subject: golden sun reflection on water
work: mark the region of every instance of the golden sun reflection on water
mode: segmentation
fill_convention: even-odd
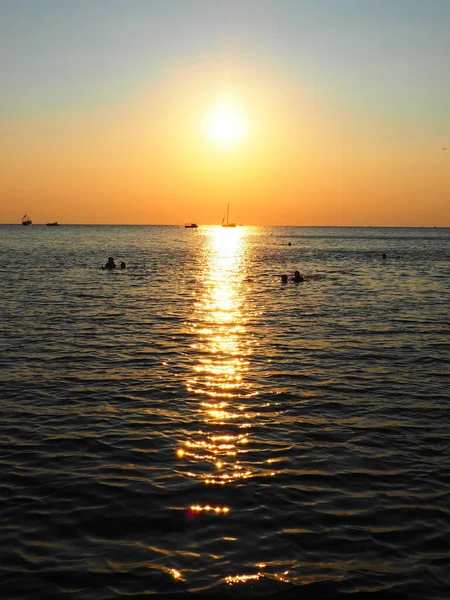
[[[243,459],[247,452],[248,432],[252,417],[248,410],[247,400],[255,394],[245,379],[251,352],[251,341],[247,335],[245,323],[245,298],[243,293],[246,288],[244,273],[245,254],[247,249],[246,228],[219,228],[209,229],[209,243],[203,276],[203,291],[195,305],[194,322],[195,342],[191,345],[196,357],[192,376],[187,383],[187,390],[198,399],[197,411],[201,429],[191,434],[177,450],[177,455],[189,465],[186,475],[202,480],[206,484],[222,485],[252,477],[252,471]],[[214,510],[210,507],[196,506],[196,512]],[[226,514],[229,510],[221,509],[217,514]]]
[[[285,583],[290,583],[291,581],[287,576],[289,573],[289,571],[285,571],[282,573],[272,573],[274,574],[266,573],[268,574],[259,572],[255,574],[231,575],[224,578],[225,583],[231,586],[237,584],[244,584],[252,580],[258,580],[262,578],[266,578]],[[267,565],[256,565],[263,568]]]

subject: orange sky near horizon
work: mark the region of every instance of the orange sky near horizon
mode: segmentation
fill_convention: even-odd
[[[23,213],[28,211],[35,223],[57,220],[63,223],[120,224],[173,224],[194,221],[205,224],[220,223],[226,204],[231,202],[233,219],[240,223],[258,225],[450,226],[448,195],[450,183],[447,155],[434,139],[417,143],[407,137],[390,138],[390,133],[365,118],[330,110],[307,88],[282,86],[269,77],[253,86],[243,84],[228,88],[236,97],[248,131],[246,139],[223,149],[202,132],[202,120],[225,88],[187,73],[162,83],[159,89],[141,89],[138,96],[120,106],[39,114],[25,122],[13,121],[5,126],[0,168],[4,203],[1,218],[4,223],[19,222]]]
[[[258,59],[228,58],[225,70],[218,68],[221,58],[211,53],[206,60],[177,62],[147,81],[143,78],[117,83],[115,90],[106,87],[83,102],[48,101],[0,118],[0,223],[18,223],[26,211],[36,224],[54,220],[69,224],[182,224],[190,220],[203,224],[219,224],[229,201],[233,222],[251,225],[370,226],[450,226],[450,155],[440,130],[423,107],[423,119],[415,118],[403,110],[370,106],[339,93],[332,82],[315,81],[310,72],[296,73]],[[247,130],[243,139],[222,147],[206,136],[201,125],[223,94],[231,96]]]

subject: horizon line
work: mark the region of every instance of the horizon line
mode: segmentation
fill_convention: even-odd
[[[237,227],[293,227],[316,228],[336,228],[393,229],[404,228],[415,229],[449,229],[450,225],[324,225],[300,224],[266,225],[244,224],[238,224]],[[124,227],[128,226],[133,227],[180,227],[184,229],[185,225],[180,223],[59,223],[58,226],[103,226],[114,227],[112,226]],[[222,225],[218,223],[205,223],[203,224],[198,224],[198,228],[205,227],[221,227]],[[15,226],[23,227],[21,223],[14,222],[12,223],[1,222],[0,225]],[[47,226],[47,223],[33,223],[34,226]]]

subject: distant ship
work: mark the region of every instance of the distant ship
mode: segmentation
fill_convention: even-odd
[[[47,226],[51,227],[55,226],[59,226],[59,223],[57,222],[50,222],[46,224]]]
[[[186,228],[198,228],[198,225],[196,223],[190,222],[192,223],[187,223],[183,226]]]
[[[236,227],[236,223],[230,222],[229,221],[229,204],[228,202],[226,213],[223,218],[222,221],[222,227]]]
[[[30,226],[32,225],[32,221],[26,213],[22,218],[22,220],[21,222],[23,226]]]

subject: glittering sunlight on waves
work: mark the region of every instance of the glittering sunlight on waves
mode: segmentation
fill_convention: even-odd
[[[193,346],[197,360],[193,367],[193,373],[187,383],[187,388],[195,403],[200,427],[191,433],[177,452],[179,458],[183,458],[189,466],[188,475],[200,479],[207,485],[217,484],[222,485],[251,477],[252,472],[244,460],[252,415],[246,402],[254,393],[245,379],[251,347],[251,340],[247,336],[245,321],[245,302],[243,293],[246,283],[242,276],[242,267],[247,245],[245,228],[227,229],[214,227],[209,230],[203,277],[203,290],[195,306],[194,330],[195,334]],[[215,511],[222,515],[228,511]]]

